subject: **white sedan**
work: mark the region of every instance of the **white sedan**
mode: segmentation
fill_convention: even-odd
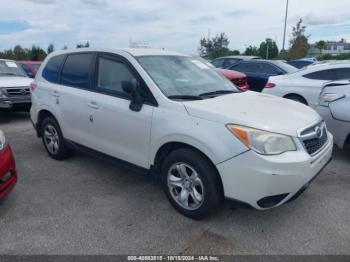
[[[320,93],[324,84],[332,80],[349,79],[350,77],[350,62],[333,62],[331,63],[325,63],[313,65],[307,67],[294,73],[283,75],[270,77],[265,87],[262,92],[294,100],[310,106],[314,108],[317,106]]]

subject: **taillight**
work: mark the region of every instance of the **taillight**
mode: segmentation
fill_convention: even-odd
[[[276,84],[269,82],[265,85],[265,88],[272,88],[276,87]]]
[[[34,81],[30,83],[30,90],[32,94],[36,88],[37,85],[36,85],[35,81]]]

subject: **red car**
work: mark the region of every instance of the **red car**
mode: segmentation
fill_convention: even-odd
[[[18,61],[17,64],[19,64],[25,72],[29,77],[34,78],[39,68],[42,63],[41,61]]]
[[[216,71],[220,73],[234,84],[240,88],[244,90],[249,90],[249,88],[250,88],[247,80],[247,76],[243,73],[231,70],[223,69],[216,69]]]
[[[1,130],[0,131],[0,199],[4,198],[13,188],[15,185],[17,181],[17,176],[15,162],[11,148],[6,142],[5,137]]]

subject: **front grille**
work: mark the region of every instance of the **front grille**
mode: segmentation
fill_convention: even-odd
[[[29,87],[18,87],[14,88],[7,88],[6,90],[7,96],[11,97],[12,96],[26,96],[30,95],[30,91]]]
[[[301,133],[301,138],[305,148],[307,152],[311,155],[315,154],[321,150],[327,142],[328,140],[327,130],[325,125],[324,122],[322,122],[318,124],[305,130]]]

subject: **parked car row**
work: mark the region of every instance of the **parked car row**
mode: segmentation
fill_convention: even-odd
[[[251,91],[261,92],[264,88],[270,76],[281,75],[292,73],[297,71],[296,67],[291,66],[286,63],[282,61],[274,60],[262,60],[254,59],[252,60],[239,62],[229,68],[229,69],[241,72],[246,74],[248,79],[248,83]]]
[[[108,50],[104,49],[79,49],[72,51],[59,51],[49,55],[39,70],[32,88],[31,120],[47,152],[53,159],[62,160],[70,156],[73,151],[83,151],[110,159],[140,171],[159,175],[166,195],[173,206],[184,215],[193,218],[202,218],[215,211],[225,198],[245,203],[259,210],[273,208],[294,200],[305,190],[331,159],[333,144],[333,137],[320,116],[308,106],[278,97],[254,92],[244,92],[199,59],[179,53],[162,50],[144,49]]]
[[[350,79],[350,63],[344,63],[340,62],[334,63],[325,63],[313,65],[307,67],[289,74],[278,76],[271,76],[268,80],[268,82],[262,92],[294,100],[315,108],[319,102],[319,95],[322,90],[323,85],[330,81],[345,79]]]

